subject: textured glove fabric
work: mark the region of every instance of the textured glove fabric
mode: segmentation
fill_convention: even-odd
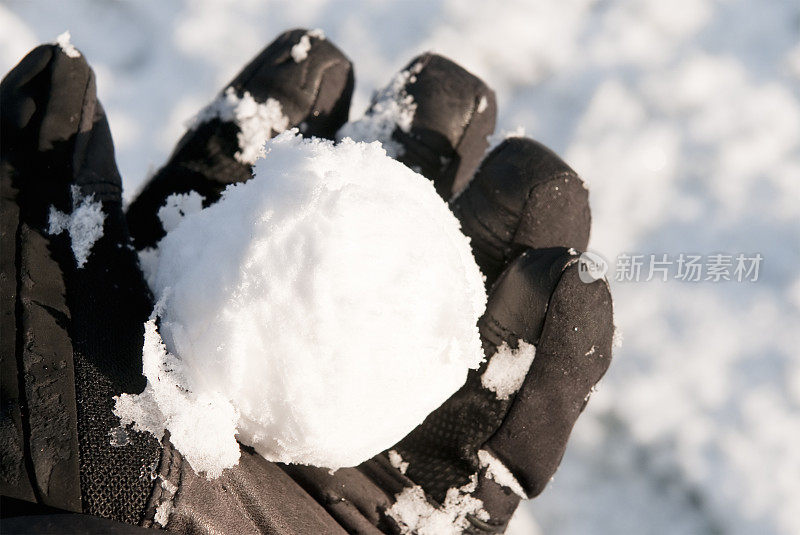
[[[495,128],[497,109],[495,93],[484,82],[447,58],[431,53],[426,53],[412,60],[403,70],[414,73],[403,87],[405,92],[417,106],[409,130],[396,128],[391,137],[404,148],[398,160],[432,180],[440,196],[448,200],[463,189],[470,180],[488,145],[487,137]]]
[[[3,188],[3,436],[10,456],[3,456],[5,494],[69,510],[80,511],[134,523],[139,521],[152,483],[141,472],[157,460],[158,445],[153,438],[133,433],[126,448],[112,447],[108,433],[116,424],[112,414],[113,394],[142,390],[141,359],[142,324],[151,310],[150,295],[138,270],[135,253],[129,249],[121,202],[121,181],[113,158],[113,146],[103,110],[96,98],[94,75],[82,57],[69,57],[57,46],[39,46],[2,82],[3,124],[2,182]],[[78,268],[68,230],[57,235],[49,231],[52,211],[69,215],[91,199],[103,212],[102,236],[92,245],[86,264]]]

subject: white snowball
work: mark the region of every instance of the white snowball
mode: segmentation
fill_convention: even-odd
[[[482,277],[456,220],[428,180],[388,157],[379,144],[303,140],[293,130],[267,143],[267,155],[256,163],[254,180],[227,188],[220,203],[185,217],[161,242],[153,289],[160,301],[160,331],[167,349],[177,359],[155,356],[166,364],[146,374],[151,384],[142,396],[123,396],[116,406],[124,424],[132,420],[156,433],[166,428],[195,469],[212,475],[231,465],[229,457],[204,450],[209,425],[225,428],[228,422],[213,424],[201,417],[193,429],[175,415],[177,406],[226,399],[234,410],[214,410],[215,415],[233,414],[236,438],[270,460],[335,468],[356,465],[399,441],[464,383],[468,368],[476,368],[483,357],[476,323],[487,302]],[[181,388],[165,389],[153,383],[176,380]],[[157,412],[164,425],[152,425],[152,413]],[[182,423],[173,430],[169,422],[178,418]]]

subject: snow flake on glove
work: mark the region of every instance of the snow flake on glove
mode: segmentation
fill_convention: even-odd
[[[77,58],[81,56],[80,52],[71,44],[71,35],[69,31],[65,31],[57,37],[56,44],[60,47],[64,54],[71,58]]]
[[[391,138],[396,128],[406,133],[410,131],[417,107],[412,96],[407,93],[406,88],[407,84],[415,82],[416,75],[420,73],[423,67],[422,63],[417,63],[409,69],[399,72],[390,84],[375,95],[372,105],[368,113],[359,120],[346,123],[337,133],[337,141],[348,137],[355,141],[362,141],[366,142],[379,141],[389,156],[395,158],[402,156],[404,152],[404,146]]]
[[[483,508],[483,501],[470,495],[477,489],[477,475],[472,475],[470,482],[459,488],[450,488],[447,492],[444,503],[440,507],[436,507],[427,500],[424,490],[418,485],[406,488],[396,496],[396,501],[393,506],[386,511],[386,515],[396,521],[402,534],[433,535],[460,534],[472,525],[469,520],[470,515],[484,521],[489,521],[489,515]]]
[[[497,352],[492,356],[486,369],[481,377],[481,383],[483,387],[496,393],[498,399],[505,400],[520,389],[535,356],[535,347],[519,339],[518,349],[513,349],[504,342]]]
[[[223,121],[235,123],[241,131],[236,135],[240,150],[236,152],[234,156],[236,160],[242,163],[252,165],[264,154],[264,143],[273,136],[286,130],[289,125],[289,119],[284,115],[279,101],[269,97],[264,103],[257,102],[249,92],[245,91],[240,98],[234,88],[230,87],[213,102],[201,111],[189,124],[189,129],[195,129],[201,125],[213,119],[218,118]]]
[[[48,234],[57,235],[65,231],[69,233],[71,245],[78,269],[83,268],[90,256],[92,247],[103,235],[103,227],[106,215],[102,209],[102,205],[99,201],[95,201],[93,194],[86,197],[82,196],[79,186],[73,185],[71,189],[73,210],[71,214],[67,214],[51,206],[49,211]]]
[[[388,457],[391,465],[398,470],[401,474],[405,474],[409,466],[409,462],[403,460],[402,456],[395,450],[390,450],[388,453]]]
[[[525,492],[520,484],[508,468],[498,459],[486,450],[480,449],[477,454],[481,467],[486,468],[486,477],[493,480],[500,485],[509,489],[519,496],[523,499],[528,499],[527,493]]]
[[[303,35],[298,43],[291,48],[291,56],[296,63],[300,63],[306,59],[311,48],[311,43],[310,38],[313,37],[321,40],[325,40],[325,34],[321,29],[309,30],[305,35]]]

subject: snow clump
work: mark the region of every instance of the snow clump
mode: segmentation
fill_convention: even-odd
[[[310,40],[311,36],[320,40],[325,40],[325,33],[320,29],[315,29],[307,32],[300,38],[299,42],[292,47],[291,51],[291,55],[294,61],[297,63],[304,61],[307,57],[312,45]]]
[[[63,212],[50,205],[48,221],[48,233],[55,236],[67,230],[71,240],[71,246],[78,269],[84,267],[91,253],[92,247],[104,234],[103,228],[106,216],[99,201],[95,201],[94,195],[83,196],[79,186],[73,184],[71,191],[73,210],[70,215]]]
[[[270,97],[264,102],[258,102],[248,91],[244,91],[241,98],[233,87],[229,87],[221,95],[197,114],[188,124],[189,129],[195,129],[204,123],[216,118],[226,122],[234,122],[239,129],[237,139],[240,150],[234,154],[235,159],[241,163],[251,165],[264,155],[264,144],[272,135],[283,132],[288,128],[289,120],[284,114],[280,102]]]
[[[123,424],[161,436],[168,429],[172,443],[197,471],[213,477],[239,461],[238,441],[253,448],[268,460],[336,468],[356,465],[398,442],[463,384],[468,370],[484,360],[476,324],[487,302],[482,277],[458,223],[429,181],[388,157],[380,144],[302,139],[294,129],[267,142],[265,158],[256,163],[253,180],[228,187],[218,203],[186,217],[161,240],[151,286],[159,303],[146,328],[143,362],[148,385],[142,395],[117,397],[116,412]]]
[[[422,70],[424,65],[420,62],[416,62],[412,67],[397,73],[389,85],[375,94],[371,107],[363,117],[355,121],[349,122],[342,126],[337,133],[337,139],[349,138],[353,140],[370,142],[376,140],[380,141],[389,156],[396,158],[401,157],[405,150],[402,144],[392,139],[395,128],[407,133],[411,128],[416,111],[417,105],[412,96],[408,94],[406,88],[407,84],[416,82],[416,77]]]
[[[80,52],[72,45],[71,40],[71,35],[69,31],[65,31],[58,36],[56,40],[56,44],[60,47],[64,54],[71,58],[77,58],[81,56]]]

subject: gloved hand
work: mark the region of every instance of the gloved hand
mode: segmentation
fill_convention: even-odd
[[[112,395],[142,391],[141,354],[143,324],[152,310],[152,298],[142,278],[134,250],[154,246],[164,233],[157,213],[171,194],[196,191],[212,204],[228,184],[249,179],[252,171],[240,152],[240,127],[235,118],[208,115],[184,136],[168,161],[123,214],[120,182],[106,120],[95,94],[93,73],[82,57],[69,57],[57,46],[39,46],[2,81],[2,203],[2,473],[3,515],[52,512],[29,503],[181,532],[282,533],[391,532],[502,532],[520,499],[538,496],[557,468],[571,430],[592,389],[610,364],[613,329],[611,300],[606,281],[581,282],[576,251],[587,247],[590,221],[587,191],[574,171],[544,146],[525,138],[509,138],[483,158],[497,115],[494,94],[483,82],[445,58],[427,53],[411,62],[402,83],[380,93],[363,121],[385,121],[385,98],[413,98],[416,108],[411,123],[364,129],[396,147],[397,159],[431,179],[460,221],[487,282],[489,301],[479,326],[487,360],[468,376],[465,385],[396,446],[357,467],[337,470],[269,463],[244,446],[239,464],[214,481],[196,475],[165,438],[161,445],[148,435],[130,432],[128,444],[114,446],[108,432],[116,426]],[[275,98],[291,126],[310,136],[334,138],[348,117],[354,70],[345,56],[328,41],[297,29],[282,35],[259,55],[228,85],[239,98],[248,94],[260,104]],[[12,519],[29,528],[37,522],[95,522],[98,533],[121,528],[84,516]],[[292,53],[297,44],[307,50],[305,58]]]

